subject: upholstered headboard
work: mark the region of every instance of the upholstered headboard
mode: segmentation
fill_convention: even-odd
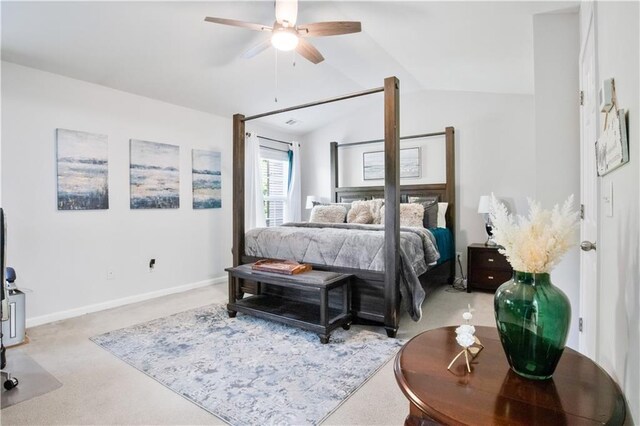
[[[422,197],[437,196],[439,201],[450,203],[446,213],[447,225],[448,228],[454,229],[455,211],[454,204],[455,198],[452,202],[447,191],[447,184],[419,184],[417,185],[402,185],[400,188],[400,199],[401,203],[407,203],[409,197]],[[365,187],[350,187],[336,188],[334,192],[335,196],[334,202],[351,202],[361,200],[380,199],[384,199],[384,187],[380,186],[369,186]]]

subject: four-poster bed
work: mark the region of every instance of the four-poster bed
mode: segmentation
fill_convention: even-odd
[[[330,144],[332,201],[361,200],[384,197],[384,239],[381,251],[384,256],[384,271],[376,271],[318,264],[313,264],[314,269],[353,274],[352,286],[351,309],[355,318],[382,323],[390,337],[394,337],[398,329],[400,314],[401,234],[400,219],[400,198],[419,196],[438,196],[440,201],[448,203],[447,216],[447,226],[451,231],[451,239],[455,228],[455,184],[454,129],[448,126],[444,132],[404,137],[408,139],[415,137],[445,136],[446,150],[446,184],[400,185],[399,83],[396,77],[385,78],[383,87],[247,117],[237,113],[233,118],[233,267],[259,260],[245,253],[245,123],[251,120],[298,109],[384,92],[384,139],[379,141],[368,141],[340,145],[334,142]],[[385,173],[384,186],[342,187],[338,186],[338,148],[374,142],[384,142]],[[418,277],[426,292],[432,287],[431,283],[437,279],[452,280],[455,272],[455,263],[453,258],[430,269]],[[230,299],[241,297],[242,292],[255,294],[257,288],[256,283],[239,281],[234,287],[238,293],[230,295]],[[271,289],[261,286],[262,291],[269,291],[285,296],[304,298],[303,294],[292,292],[278,293],[279,289]],[[341,296],[336,294],[335,304],[341,303]]]

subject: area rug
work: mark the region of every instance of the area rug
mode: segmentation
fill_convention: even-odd
[[[295,328],[241,314],[230,320],[223,305],[211,305],[93,337],[93,341],[118,357],[199,406],[232,425],[263,425],[267,424],[316,425],[330,414],[390,359],[400,348],[405,341],[387,338],[385,335],[353,327],[348,331],[338,329],[332,333],[330,343],[322,345],[315,334]]]

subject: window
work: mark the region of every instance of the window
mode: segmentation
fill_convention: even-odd
[[[262,184],[264,200],[264,208],[266,223],[268,227],[281,225],[284,221],[284,213],[287,201],[289,162],[287,152],[263,147],[261,149],[261,168]]]

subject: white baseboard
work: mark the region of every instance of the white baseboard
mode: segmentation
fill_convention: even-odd
[[[108,301],[85,306],[26,319],[26,327],[28,328],[83,315],[125,305],[139,302],[163,296],[203,287],[210,285],[223,283],[227,282],[227,276],[223,276],[214,278],[155,291]]]

